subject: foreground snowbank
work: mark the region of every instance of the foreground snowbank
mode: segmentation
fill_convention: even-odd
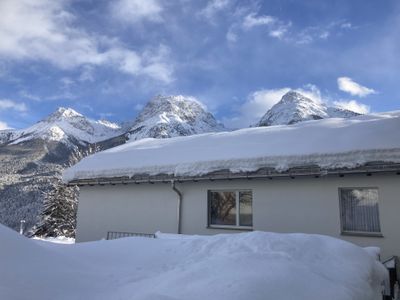
[[[288,126],[275,126],[243,129],[231,132],[213,133],[166,139],[145,139],[125,144],[96,154],[85,158],[81,162],[66,170],[62,179],[67,182],[72,180],[105,177],[132,176],[136,174],[146,174],[150,175],[167,174],[182,176],[194,176],[206,174],[215,171],[228,169],[232,172],[249,171],[255,171],[261,168],[268,167],[282,171],[291,167],[300,166],[316,165],[328,169],[344,167],[352,168],[370,162],[400,162],[400,140],[395,138],[400,127],[400,111],[394,112],[361,116],[348,119],[334,118],[315,121],[304,122]]]
[[[75,239],[73,238],[69,238],[64,236],[60,236],[58,237],[33,237],[34,240],[38,240],[46,242],[56,243],[59,244],[73,244],[75,243]]]
[[[324,236],[299,234],[280,234],[257,232],[227,235],[182,237],[159,234],[157,239],[141,238],[128,238],[111,241],[102,241],[72,245],[63,245],[31,240],[22,237],[8,229],[0,226],[0,299],[204,299],[289,299],[360,300],[379,299],[380,285],[386,275],[385,269],[368,251],[347,242]]]

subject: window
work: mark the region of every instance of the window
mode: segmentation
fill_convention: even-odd
[[[343,233],[356,233],[379,234],[381,233],[379,217],[378,202],[378,189],[374,188],[339,188],[340,199],[341,227]]]
[[[208,208],[209,218],[208,225],[212,227],[227,227],[252,228],[252,191],[244,190],[237,191],[233,190],[234,191],[209,191],[208,202]]]

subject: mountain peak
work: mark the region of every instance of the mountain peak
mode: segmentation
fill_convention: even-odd
[[[93,143],[111,138],[118,135],[122,134],[121,128],[116,124],[104,120],[98,121],[92,120],[75,111],[75,110],[71,108],[59,107],[59,108],[42,120],[32,126],[25,129],[15,130],[6,136],[2,134],[3,137],[0,136],[0,143],[17,144],[34,139],[39,139],[49,141],[57,141],[62,142],[73,147],[77,143],[82,144],[89,143]]]
[[[285,102],[291,102],[308,101],[313,101],[313,100],[307,97],[306,97],[300,93],[293,90],[290,91],[283,95],[280,101]]]
[[[71,108],[59,107],[58,109],[51,114],[45,119],[46,121],[50,122],[62,119],[76,118],[77,117],[84,118],[84,116],[73,109]]]
[[[143,112],[150,108],[154,113],[154,107],[158,107],[157,111],[170,112],[180,113],[184,113],[184,109],[185,110],[189,108],[199,110],[206,110],[205,106],[195,98],[191,96],[177,95],[158,95],[153,98],[148,103],[143,110]]]
[[[289,91],[282,96],[282,99],[295,98],[300,98],[305,97],[302,94],[294,90],[291,90]]]
[[[342,109],[329,107],[320,101],[309,98],[296,91],[290,91],[282,96],[281,100],[277,103],[264,115],[256,126],[286,125],[297,123],[302,121],[313,120],[335,117],[346,117],[344,118],[355,116],[360,114],[351,111]]]
[[[223,126],[219,124],[211,113],[207,112],[205,106],[192,96],[174,95],[159,95],[150,100],[136,119],[129,131],[131,139],[135,140],[146,137],[161,138],[195,134],[223,130]]]

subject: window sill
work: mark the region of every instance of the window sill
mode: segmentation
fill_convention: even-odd
[[[243,226],[238,226],[220,225],[208,225],[207,228],[210,229],[217,229],[230,230],[247,231],[253,231],[253,227]]]
[[[341,232],[341,235],[346,236],[350,236],[367,237],[373,237],[382,238],[384,237],[382,233],[378,233],[362,232],[349,232],[345,231],[347,232]]]

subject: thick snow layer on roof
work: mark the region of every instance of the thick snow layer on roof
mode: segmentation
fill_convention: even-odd
[[[348,119],[336,118],[304,122],[295,125],[263,127],[243,129],[231,132],[211,133],[191,136],[166,139],[145,139],[130,143],[87,157],[64,173],[64,181],[92,178],[122,176],[132,176],[136,174],[147,174],[151,175],[164,174],[187,175],[195,176],[209,173],[217,170],[228,169],[233,172],[246,171],[255,171],[263,167],[271,167],[281,171],[294,166],[317,165],[324,168],[353,167],[374,161],[400,162],[400,111],[360,116]]]
[[[292,234],[280,234],[260,232],[238,234],[207,236],[198,236],[158,235],[157,239],[143,238],[127,238],[110,241],[101,241],[71,245],[66,245],[30,240],[0,225],[0,299],[67,299],[71,300],[78,299],[136,299],[223,299],[231,300],[248,299],[269,299],[348,300],[355,299],[370,300],[379,299],[382,281],[387,280],[387,271],[369,251],[344,241],[320,235]]]

